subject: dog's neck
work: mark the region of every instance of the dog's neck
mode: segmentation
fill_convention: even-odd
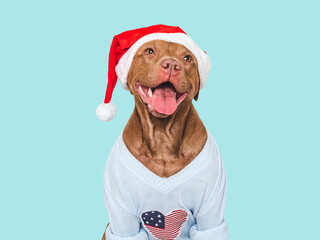
[[[195,109],[191,101],[183,103],[185,106],[178,108],[176,112],[167,118],[158,118],[153,116],[141,102],[136,102],[136,106],[123,132],[123,140],[129,150],[133,155],[136,158],[150,170],[161,177],[168,177],[178,172],[191,162],[199,153],[202,149],[205,143],[207,136],[206,130]]]

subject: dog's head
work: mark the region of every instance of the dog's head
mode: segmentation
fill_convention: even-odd
[[[191,103],[193,99],[197,100],[199,93],[199,83],[198,64],[196,59],[189,49],[180,44],[159,40],[153,40],[142,45],[135,54],[132,64],[128,73],[127,82],[130,92],[135,96],[135,101],[143,104],[153,116],[163,118],[167,117],[173,114],[176,110]]]

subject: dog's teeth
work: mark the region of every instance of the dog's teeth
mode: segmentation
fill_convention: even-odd
[[[149,97],[152,97],[152,89],[150,88],[149,87],[148,92]]]

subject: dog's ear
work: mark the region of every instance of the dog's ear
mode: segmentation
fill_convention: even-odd
[[[195,96],[194,95],[194,100],[197,101],[199,96],[200,86],[200,80],[199,81],[199,83],[197,92]],[[200,78],[199,76],[199,72],[198,74],[198,79],[201,79]]]
[[[197,92],[197,93],[194,98],[195,101],[197,101],[199,96],[199,88]]]

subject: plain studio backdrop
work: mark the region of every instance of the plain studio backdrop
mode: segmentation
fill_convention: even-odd
[[[0,239],[6,240],[17,239],[81,239],[86,240],[100,239],[108,221],[103,199],[102,176],[106,159],[117,136],[121,133],[134,107],[133,96],[117,84],[112,101],[118,106],[118,113],[113,121],[106,123],[100,121],[95,114],[96,106],[103,101],[107,82],[107,66],[109,49],[113,36],[126,30],[157,24],[180,26],[210,56],[213,66],[206,85],[200,93],[199,100],[194,104],[207,129],[212,133],[220,149],[227,171],[228,187],[226,219],[229,225],[230,239],[252,240],[289,239],[319,239],[319,194],[320,170],[319,137],[320,133],[319,94],[320,69],[319,28],[320,18],[318,1],[137,1],[1,1],[0,6],[0,66],[1,142],[0,161]]]

